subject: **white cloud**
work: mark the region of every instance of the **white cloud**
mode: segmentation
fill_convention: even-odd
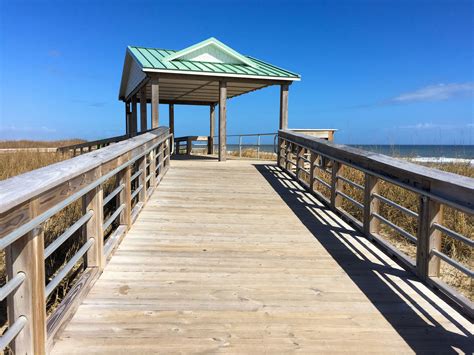
[[[403,93],[393,98],[388,100],[388,103],[402,103],[426,101],[435,101],[446,100],[452,98],[466,96],[474,96],[474,83],[470,82],[465,83],[460,83],[440,84],[427,86],[412,92]]]
[[[467,124],[463,125],[463,124],[458,125],[446,124],[437,124],[429,122],[421,122],[416,124],[400,126],[397,128],[402,129],[412,129],[419,130],[440,129],[462,129],[468,127],[473,127],[474,125],[472,124]]]

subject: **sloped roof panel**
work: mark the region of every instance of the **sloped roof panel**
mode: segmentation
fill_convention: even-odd
[[[140,47],[136,46],[129,46],[128,49],[144,71],[151,70],[169,70],[187,72],[195,72],[217,74],[215,73],[230,74],[239,74],[252,76],[277,78],[299,80],[300,76],[297,74],[270,64],[249,56],[244,56],[255,65],[251,66],[243,64],[217,63],[211,62],[199,62],[187,60],[163,60],[178,51],[172,50]]]

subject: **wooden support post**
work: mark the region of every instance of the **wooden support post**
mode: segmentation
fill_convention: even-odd
[[[157,128],[159,125],[159,82],[158,78],[153,78],[151,81],[151,87],[152,95],[151,99],[152,113],[152,128]]]
[[[304,166],[304,160],[302,159],[304,156],[304,148],[300,147],[302,146],[297,146],[296,165],[296,179],[299,181],[301,181],[301,173]]]
[[[292,156],[292,147],[293,143],[287,141],[285,152],[285,157],[286,155],[285,162],[286,163],[285,166],[287,171],[291,171],[292,166],[291,162]]]
[[[128,101],[126,102],[125,103],[125,111],[126,129],[126,134],[129,138],[130,137],[131,131],[131,119],[130,102]]]
[[[442,224],[443,213],[442,206],[440,203],[426,196],[420,196],[420,205],[418,223],[417,247],[416,266],[419,277],[425,280],[431,277],[438,277],[440,269],[440,261],[439,257],[430,255],[432,249],[441,250],[441,232],[434,228],[433,224],[435,223]]]
[[[139,182],[142,186],[142,190],[138,193],[139,197],[139,201],[145,203],[147,195],[146,182],[147,175],[146,170],[146,156],[145,156],[139,159],[139,169],[142,170],[142,174],[138,177]]]
[[[227,83],[224,81],[220,81],[219,84],[219,148],[218,157],[219,161],[226,161],[227,150],[226,143],[226,109],[227,87]]]
[[[208,154],[214,154],[214,140],[213,140],[215,133],[215,105],[211,104],[213,105],[210,105],[210,133],[208,139]]]
[[[366,173],[365,175],[364,190],[364,206],[363,227],[364,231],[367,236],[378,235],[379,233],[380,225],[379,220],[372,215],[374,213],[379,213],[380,203],[379,199],[373,197],[373,194],[379,194],[379,181],[377,177],[371,175]]]
[[[131,101],[131,111],[132,109],[131,116],[131,125],[130,123],[131,129],[131,137],[136,136],[137,132],[137,99],[136,95],[133,95]]]
[[[175,132],[174,115],[174,104],[169,104],[169,126],[170,132],[173,136],[173,137],[175,136]]]
[[[191,155],[192,151],[192,140],[189,138],[187,138],[186,145],[186,153],[187,155]]]
[[[7,268],[8,279],[12,278],[22,271],[26,276],[24,282],[13,292],[8,296],[7,300],[8,318],[10,327],[20,316],[24,316],[28,319],[25,327],[11,343],[11,348],[14,354],[45,354],[46,350],[46,315],[44,255],[44,236],[41,227],[38,227],[16,241],[6,248],[6,255],[5,260]],[[30,203],[30,215],[31,219],[38,215],[38,201],[35,200]]]
[[[120,193],[120,203],[125,205],[124,209],[120,215],[120,224],[126,226],[128,231],[131,226],[131,209],[132,211],[131,204],[131,166],[127,166],[127,167],[120,171],[118,176],[120,183],[124,185],[124,187]]]
[[[100,185],[83,196],[82,209],[83,215],[93,210],[93,215],[85,225],[83,230],[84,232],[85,240],[94,239],[94,243],[88,251],[87,254],[87,267],[92,267],[96,268],[101,272],[105,266],[105,256],[103,250],[103,225],[104,221],[103,212],[103,190],[102,185]]]
[[[143,132],[147,131],[147,105],[146,90],[146,86],[143,86],[140,91],[140,120],[141,124],[140,127],[140,131]]]
[[[315,191],[317,190],[315,187],[315,178],[314,180],[315,174],[315,169],[317,169],[315,166],[317,158],[317,154],[311,151],[310,154],[310,179],[309,183],[310,189],[311,191]]]
[[[288,95],[289,85],[287,84],[281,84],[280,89],[280,114],[279,129],[287,129],[288,127]]]
[[[332,207],[336,209],[341,206],[342,202],[342,197],[336,193],[338,192],[336,191],[341,191],[343,186],[341,180],[337,178],[337,176],[342,174],[342,166],[339,162],[335,161],[334,160],[332,165],[331,184],[331,203]]]
[[[151,174],[150,183],[150,187],[153,188],[155,187],[156,183],[156,177],[155,172],[156,168],[155,149],[152,149],[150,153],[149,154],[149,159],[150,163],[149,170],[149,174]]]

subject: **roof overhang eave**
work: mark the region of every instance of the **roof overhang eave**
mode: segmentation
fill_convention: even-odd
[[[259,80],[278,81],[291,82],[296,81],[300,81],[302,77],[286,77],[270,76],[248,75],[243,74],[217,73],[203,72],[191,71],[171,70],[167,70],[148,68],[142,68],[143,72],[148,73],[178,74],[181,75],[195,75],[207,77],[220,77],[242,79],[254,79]]]

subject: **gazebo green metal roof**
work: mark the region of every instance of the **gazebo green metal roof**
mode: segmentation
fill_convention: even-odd
[[[219,101],[218,92],[219,82],[226,81],[228,88],[226,97],[230,98],[269,86],[274,85],[290,84],[301,79],[298,74],[249,56],[243,55],[214,38],[210,38],[179,51],[173,50],[131,46],[127,47],[124,66],[119,94],[119,99],[126,101],[136,94],[146,96],[146,100],[151,100],[151,93],[150,80],[160,80],[159,99],[161,103],[196,104],[215,104]]]
[[[279,77],[299,79],[299,75],[249,56],[246,57],[253,62],[256,66],[252,67],[240,64],[215,63],[209,62],[199,62],[186,60],[174,61],[164,61],[163,58],[178,52],[174,50],[129,46],[128,48],[132,54],[140,64],[143,69],[159,69],[187,71],[214,73],[235,74],[254,75],[258,76]]]
[[[214,38],[212,38],[180,51],[166,49],[148,48],[133,46],[129,46],[128,50],[141,66],[142,70],[146,71],[151,70],[165,70],[185,72],[212,73],[217,74],[232,74],[283,79],[299,80],[300,76],[295,73],[267,63],[261,60],[248,56],[241,55]],[[214,46],[223,51],[227,52],[229,56],[234,57],[234,63],[213,62],[202,60],[192,60],[186,59],[186,55],[205,47],[208,46]]]

